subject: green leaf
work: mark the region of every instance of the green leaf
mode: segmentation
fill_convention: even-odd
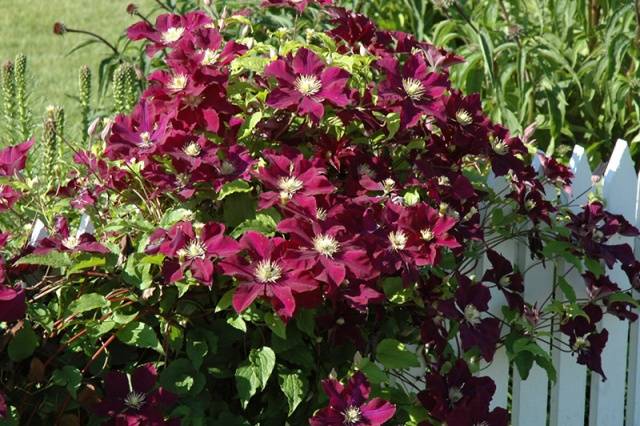
[[[236,181],[229,182],[222,186],[222,187],[218,193],[218,200],[222,200],[231,194],[251,192],[252,188],[249,183],[243,180],[234,180]]]
[[[110,302],[102,295],[95,293],[88,293],[90,294],[85,294],[74,300],[70,304],[68,308],[69,313],[77,315],[90,310],[97,309],[110,306]]]
[[[10,359],[15,362],[21,361],[30,357],[38,346],[38,338],[36,334],[33,330],[30,322],[25,321],[22,328],[17,332],[8,345],[8,354]]]
[[[135,321],[128,324],[121,330],[117,334],[118,339],[124,343],[136,347],[154,349],[160,353],[164,353],[164,351],[153,328],[147,324],[139,321]]]
[[[47,266],[55,268],[61,268],[69,266],[72,263],[67,253],[55,251],[51,251],[45,254],[30,254],[23,257],[17,260],[13,265],[19,265],[26,264]]]
[[[237,315],[233,316],[235,317],[230,317],[227,319],[227,323],[233,327],[241,331],[246,333],[247,330],[246,323],[242,317]]]
[[[163,228],[168,228],[181,221],[187,220],[191,220],[195,214],[191,210],[182,208],[167,211],[163,216],[160,222],[159,226]]]
[[[558,285],[561,290],[568,301],[575,304],[577,296],[572,286],[568,283],[564,277],[559,277],[558,281]]]
[[[232,304],[233,295],[235,291],[235,289],[231,289],[226,292],[223,295],[218,301],[215,308],[214,312],[217,313],[224,310],[228,309]]]
[[[253,131],[262,118],[263,115],[261,111],[257,111],[251,115],[249,119],[244,122],[239,132],[239,139],[241,140],[251,135]]]
[[[106,257],[99,255],[93,255],[91,256],[80,256],[76,259],[74,259],[74,263],[67,273],[69,275],[88,269],[99,266],[103,266],[106,265]]]
[[[269,328],[273,332],[279,337],[286,340],[286,326],[282,320],[276,315],[272,312],[267,312],[264,316],[265,322]]]
[[[232,238],[237,238],[241,236],[246,232],[250,230],[257,231],[266,236],[273,236],[277,227],[277,223],[273,216],[262,213],[258,213],[255,218],[249,219],[246,220],[236,227],[231,234]]]
[[[246,407],[251,397],[257,392],[258,388],[264,390],[273,370],[275,366],[275,353],[270,347],[263,347],[259,349],[252,349],[248,359],[242,365],[237,368],[235,376],[236,378],[236,385],[243,408]]]
[[[279,373],[278,378],[280,388],[287,398],[289,408],[288,415],[290,417],[302,400],[303,396],[305,393],[305,383],[302,376],[298,371],[294,373]]]
[[[170,363],[160,374],[159,382],[163,388],[178,395],[196,395],[201,392],[206,384],[206,379],[204,375],[196,371],[189,360],[181,358]]]
[[[202,340],[196,340],[195,336],[189,335],[187,338],[187,344],[186,349],[188,358],[192,361],[195,369],[199,369],[203,361],[209,350],[206,341]]]
[[[418,367],[420,364],[418,360],[417,354],[408,349],[404,344],[394,339],[387,338],[383,340],[378,344],[376,352],[377,359],[381,362],[384,367],[390,369],[403,369],[413,367]]]
[[[77,391],[79,387],[82,382],[82,374],[79,369],[73,366],[65,366],[60,369],[55,370],[52,374],[51,379],[54,385],[66,387],[66,388],[73,397],[74,399],[77,398]]]

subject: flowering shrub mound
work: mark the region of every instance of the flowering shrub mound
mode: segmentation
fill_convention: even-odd
[[[598,325],[606,314],[634,321],[636,301],[605,275],[606,269],[622,267],[637,288],[640,265],[619,237],[639,235],[635,228],[594,199],[579,212],[572,206],[571,171],[484,115],[477,95],[465,95],[450,85],[448,69],[463,59],[402,33],[379,30],[368,18],[322,1],[265,0],[262,5],[233,12],[210,9],[139,22],[128,29],[129,38],[143,42],[155,66],[143,95],[131,113],[116,116],[89,149],[73,151],[74,170],[52,190],[40,191],[26,159],[33,141],[0,150],[3,223],[0,281],[1,367],[0,417],[20,423],[239,425],[508,425],[507,407],[489,408],[496,385],[479,371],[502,346],[524,378],[535,362],[554,377],[549,346],[574,353],[577,361],[606,377],[599,361],[608,333]],[[560,273],[546,302],[535,305],[525,297],[526,268],[561,262],[584,277],[585,297],[580,297]],[[504,243],[513,239],[529,252],[528,267],[504,256]],[[561,335],[540,331],[553,320]],[[537,155],[540,168],[529,166]]]

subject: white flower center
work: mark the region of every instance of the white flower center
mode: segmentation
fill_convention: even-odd
[[[574,351],[587,350],[590,348],[590,343],[586,338],[582,337],[577,337],[575,342],[574,343],[572,348]]]
[[[316,217],[318,220],[323,221],[325,220],[327,216],[327,212],[326,210],[322,208],[318,208],[316,212]]]
[[[473,425],[474,426],[490,426],[490,424],[486,421],[481,421],[483,422],[478,422]]]
[[[336,239],[329,235],[316,235],[313,240],[313,244],[314,248],[317,252],[330,258],[339,250],[340,246],[339,242]]]
[[[464,109],[459,109],[456,113],[456,120],[460,125],[465,126],[470,125],[473,121],[473,119],[470,113]]]
[[[491,140],[491,145],[494,152],[499,155],[503,155],[507,153],[508,151],[508,147],[504,140],[500,138],[496,138]]]
[[[464,316],[466,321],[470,324],[474,326],[478,325],[481,321],[481,315],[478,309],[472,304],[469,304],[465,306],[464,311]]]
[[[280,178],[278,185],[279,189],[281,190],[280,195],[282,199],[290,199],[294,194],[302,189],[304,185],[302,181],[292,176],[290,176],[285,178],[285,177]]]
[[[124,402],[125,405],[135,410],[140,410],[143,405],[144,405],[146,398],[145,394],[133,391],[125,397]]]
[[[183,74],[178,74],[172,77],[172,79],[168,85],[168,89],[175,91],[180,91],[184,89],[186,87],[187,83],[187,76]]]
[[[424,228],[426,229],[422,229],[420,232],[422,239],[426,241],[427,242],[432,241],[435,236],[434,232],[430,229],[428,228]]]
[[[161,37],[162,41],[166,44],[172,43],[178,41],[182,36],[185,30],[183,27],[174,27],[170,28],[166,31],[162,33]]]
[[[205,66],[215,64],[218,59],[220,55],[218,51],[215,51],[210,49],[206,49],[201,53],[203,53],[203,57],[201,61],[201,64]]]
[[[186,248],[181,249],[177,252],[179,256],[188,258],[189,259],[194,259],[198,258],[203,259],[206,254],[206,250],[203,244],[199,240],[195,239],[190,241]]]
[[[219,169],[221,174],[225,176],[227,176],[233,174],[236,170],[235,166],[230,162],[228,160],[223,160]]]
[[[499,279],[499,283],[498,284],[502,287],[507,287],[511,283],[511,279],[510,276],[506,275]]]
[[[389,177],[382,182],[383,190],[386,194],[387,194],[393,191],[395,187],[395,181]]]
[[[78,246],[80,242],[79,240],[80,239],[75,236],[70,236],[62,240],[62,245],[69,249],[73,249],[77,246]]]
[[[139,147],[145,149],[150,148],[153,144],[151,140],[151,136],[150,133],[145,131],[146,132],[142,132],[139,134],[140,140],[138,144]]]
[[[274,283],[279,280],[282,276],[282,270],[280,266],[276,263],[269,260],[262,260],[257,263],[254,273],[257,280],[262,283]]]
[[[196,157],[201,154],[201,149],[200,145],[195,142],[192,142],[188,144],[183,148],[183,152],[187,155],[191,157]]]
[[[402,85],[405,92],[410,99],[414,101],[420,101],[424,96],[426,89],[421,81],[417,79],[413,78],[406,78],[402,80]]]
[[[450,401],[454,404],[461,400],[463,398],[463,394],[460,388],[456,387],[452,387],[449,389],[448,396]]]
[[[353,425],[359,422],[362,418],[362,414],[359,408],[354,406],[350,406],[342,412],[343,420],[344,418],[343,425]]]
[[[375,178],[375,173],[368,164],[362,164],[358,166],[357,170],[358,174],[363,176],[365,175],[371,178]]]
[[[402,231],[396,231],[389,233],[388,238],[391,245],[392,249],[396,251],[405,249],[407,241],[407,235]]]
[[[316,94],[321,90],[322,86],[321,82],[316,76],[312,75],[301,75],[296,78],[294,85],[296,90],[304,96],[312,96]]]
[[[594,242],[599,243],[603,241],[604,237],[604,233],[601,231],[597,229],[593,231],[592,238]]]

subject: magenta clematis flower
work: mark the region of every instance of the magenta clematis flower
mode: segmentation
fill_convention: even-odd
[[[292,243],[278,237],[270,239],[258,232],[250,231],[245,233],[240,241],[240,245],[247,253],[246,257],[236,256],[225,260],[219,265],[225,274],[235,277],[240,282],[233,297],[233,307],[239,314],[251,305],[256,298],[263,297],[270,299],[279,316],[286,321],[292,317],[296,308],[296,302],[295,295],[317,290],[319,286],[306,271],[295,268],[286,258],[287,251],[292,247]]]
[[[298,204],[307,201],[317,195],[330,194],[336,189],[324,175],[326,170],[319,166],[319,162],[306,160],[303,155],[294,149],[286,149],[281,155],[269,151],[265,156],[270,165],[260,169],[256,174],[268,191],[261,193],[259,207],[264,209],[280,203],[285,204],[290,201]]]
[[[127,29],[127,34],[130,40],[137,40],[146,39],[152,42],[147,49],[147,53],[151,56],[161,49],[174,46],[184,37],[188,37],[193,30],[199,27],[212,23],[212,19],[205,12],[191,12],[184,15],[167,14],[163,14],[157,17],[155,27],[145,21],[134,24]]]
[[[8,147],[0,150],[0,176],[12,176],[25,167],[28,152],[34,143],[33,138],[17,145]]]
[[[298,264],[300,268],[313,271],[318,270],[317,279],[328,284],[332,290],[342,284],[347,276],[347,271],[350,277],[365,278],[371,277],[373,270],[366,251],[353,245],[353,236],[346,231],[345,227],[337,224],[333,225],[322,222],[311,222],[300,217],[296,217],[282,220],[278,225],[278,231],[290,234],[292,241],[296,243],[297,248],[293,250],[291,255],[292,261]]]
[[[351,74],[337,67],[326,67],[321,58],[311,51],[305,48],[300,48],[293,57],[290,53],[285,59],[279,59],[269,64],[265,69],[264,76],[276,78],[280,86],[274,90],[267,96],[267,105],[279,109],[292,109],[303,115],[309,115],[313,121],[318,122],[324,115],[324,106],[327,102],[338,107],[345,107],[349,102],[346,84]]]
[[[86,232],[79,235],[72,235],[69,229],[68,220],[64,217],[58,216],[55,223],[54,232],[51,236],[44,238],[40,240],[38,246],[34,248],[34,253],[39,254],[43,254],[53,250],[77,253],[85,252],[106,254],[111,251],[97,241],[94,236]]]
[[[116,426],[125,425],[145,425],[156,426],[169,425],[176,426],[180,424],[178,419],[165,420],[164,412],[168,411],[177,401],[177,397],[171,393],[161,388],[156,388],[158,375],[154,365],[146,364],[135,369],[131,375],[131,387],[126,374],[121,372],[107,372],[104,381],[106,396],[92,408],[98,416],[111,418],[104,424]]]
[[[168,231],[161,229],[154,232],[150,239],[150,244],[147,248],[147,253],[161,253],[167,256],[163,266],[164,274],[167,282],[171,283],[181,280],[184,276],[185,271],[190,270],[194,278],[211,287],[214,270],[214,261],[235,255],[240,250],[237,242],[231,238],[224,235],[225,226],[219,223],[211,222],[201,227],[195,227],[189,222],[179,222]]]
[[[130,115],[120,115],[115,118],[105,152],[106,157],[113,160],[122,159],[128,160],[132,158],[143,159],[157,152],[166,139],[168,131],[168,124],[171,118],[171,114],[163,114],[158,117],[153,104],[143,98]]]
[[[392,110],[400,113],[401,123],[401,128],[411,127],[415,126],[423,115],[432,115],[441,116],[444,111],[440,98],[448,87],[448,81],[446,75],[429,71],[429,67],[422,54],[416,54],[409,57],[402,68],[397,60],[392,58],[385,58],[378,61],[381,71],[385,73],[387,78],[380,83],[379,92],[382,104]]]
[[[26,311],[26,297],[24,289],[19,287],[15,288],[10,287],[0,284],[0,322],[12,322],[24,318]]]
[[[317,4],[321,6],[330,5],[333,3],[333,0],[263,0],[260,6],[267,7],[272,7],[277,6],[281,7],[286,6],[294,8],[300,13],[304,12],[305,9],[311,4]]]
[[[21,193],[12,187],[8,185],[0,185],[0,212],[10,210],[13,206],[20,199]]]
[[[368,401],[371,388],[368,381],[363,373],[358,371],[349,380],[346,386],[334,379],[326,379],[322,383],[325,392],[329,397],[329,406],[318,411],[309,421],[310,426],[380,426],[392,419],[395,414],[396,406],[380,398],[375,398]]]

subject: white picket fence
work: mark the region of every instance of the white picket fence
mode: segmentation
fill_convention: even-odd
[[[631,325],[606,314],[602,325],[609,330],[609,338],[606,348],[602,355],[602,365],[608,381],[603,381],[597,373],[588,374],[585,367],[577,364],[573,355],[552,349],[552,356],[557,373],[557,381],[551,386],[544,371],[535,364],[526,380],[521,380],[516,370],[510,375],[509,361],[504,349],[497,352],[494,361],[479,373],[492,377],[496,383],[497,389],[492,402],[494,406],[508,407],[509,392],[511,396],[511,423],[516,426],[640,426],[640,353],[637,348],[640,341],[638,322]],[[603,196],[608,210],[614,213],[621,214],[632,224],[640,225],[640,189],[638,185],[638,176],[626,142],[618,139],[603,177]],[[592,188],[592,173],[583,147],[575,146],[570,164],[575,176],[571,193],[575,199],[570,200],[574,211],[580,210]],[[546,268],[541,266],[529,269],[525,276],[525,299],[532,303],[540,303],[551,293],[554,274],[566,272],[565,266],[554,266],[548,264]],[[531,261],[526,247],[510,240],[497,248],[500,253],[525,270]],[[579,274],[571,271],[566,278],[573,287],[578,297],[586,297],[585,286]],[[629,288],[628,278],[619,268],[608,272],[610,279],[624,289]],[[491,308],[494,314],[500,315],[500,307],[506,303],[503,296],[497,291],[493,296]],[[636,255],[640,252],[640,239],[626,238],[619,240],[635,245]],[[491,184],[499,189],[500,181]],[[544,331],[552,332],[551,325]]]

